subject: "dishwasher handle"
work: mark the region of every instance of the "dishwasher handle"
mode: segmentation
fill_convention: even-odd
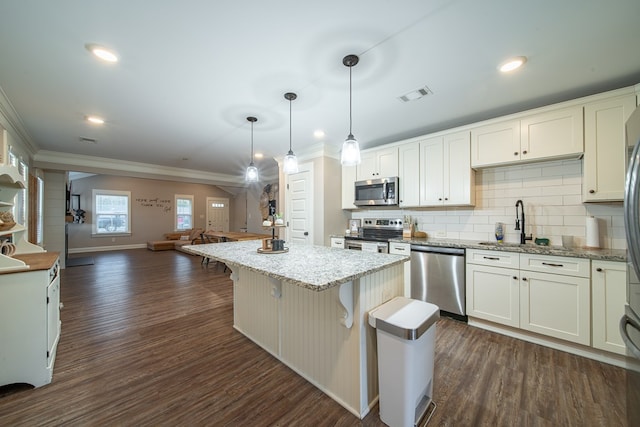
[[[420,252],[440,254],[444,254],[458,256],[465,256],[465,249],[463,248],[446,247],[432,246],[419,245],[411,244],[411,252]]]

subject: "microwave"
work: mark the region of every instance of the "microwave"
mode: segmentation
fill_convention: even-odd
[[[355,182],[355,196],[354,205],[359,206],[397,206],[399,201],[398,188],[398,177],[384,178],[365,180]]]

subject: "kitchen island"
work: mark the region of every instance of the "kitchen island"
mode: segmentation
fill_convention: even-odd
[[[390,299],[403,293],[404,274],[403,263],[409,260],[407,256],[349,251],[320,246],[290,245],[287,253],[257,253],[259,244],[255,241],[246,241],[189,246],[185,247],[187,251],[225,263],[231,270],[234,289],[234,328],[252,340],[357,416],[363,418],[377,401],[378,393],[377,363],[375,330],[368,326],[367,315],[370,310]]]

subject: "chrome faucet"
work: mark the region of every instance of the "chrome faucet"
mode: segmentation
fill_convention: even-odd
[[[526,236],[525,231],[525,219],[524,206],[522,200],[517,200],[515,207],[516,207],[516,213],[515,230],[520,230],[520,244],[525,244],[527,240],[532,240],[532,235]],[[518,206],[520,206],[520,216],[518,216]]]

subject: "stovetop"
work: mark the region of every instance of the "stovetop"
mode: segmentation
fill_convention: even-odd
[[[403,219],[368,218],[364,219],[360,234],[356,235],[345,236],[345,239],[352,240],[358,240],[380,242],[387,242],[391,239],[402,237],[403,227]]]

